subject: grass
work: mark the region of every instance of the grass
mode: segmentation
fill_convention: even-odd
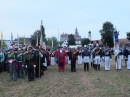
[[[116,71],[115,68],[115,64],[114,59],[111,63],[111,70],[109,71],[105,71],[104,68],[101,68],[101,71],[96,71],[92,68],[91,67],[89,72],[84,72],[83,69],[83,65],[77,65],[77,71],[74,73],[70,72],[70,66],[68,65],[66,65],[65,72],[63,72],[59,73],[57,70],[57,66],[50,66],[48,70],[45,73],[44,77],[36,79],[35,80],[34,82],[27,82],[27,77],[23,78],[19,78],[18,81],[14,81],[10,82],[9,79],[9,74],[6,72],[0,73],[0,97],[130,97],[130,71],[126,69],[124,62],[123,60],[122,70]]]

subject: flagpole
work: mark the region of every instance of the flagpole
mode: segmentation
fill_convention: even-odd
[[[52,39],[52,49],[53,47],[53,37]]]
[[[37,46],[38,44],[38,29],[37,31]]]
[[[59,35],[59,28],[58,31],[58,44],[60,47]]]

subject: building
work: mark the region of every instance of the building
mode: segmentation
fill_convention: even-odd
[[[130,42],[129,41],[127,38],[123,38],[118,40],[121,45],[124,45]],[[102,45],[102,41],[100,40],[92,40],[94,45],[95,43],[96,45],[96,41],[98,41],[100,45],[101,43]]]
[[[68,41],[68,36],[71,34],[68,34],[64,33],[60,35],[60,42],[62,42],[61,46],[66,47],[67,47]],[[73,34],[75,38],[76,42],[75,40],[76,45],[81,45],[81,41],[82,39],[78,32],[78,30],[76,26],[75,33],[76,34]]]

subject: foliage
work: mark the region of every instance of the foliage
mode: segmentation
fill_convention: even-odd
[[[68,36],[68,45],[76,45],[74,36],[71,34]]]
[[[130,32],[127,32],[127,38],[130,42]]]
[[[113,36],[114,25],[110,22],[107,22],[103,23],[102,29],[99,31],[101,35],[102,40],[101,38],[103,44],[106,44],[106,42],[108,46],[113,47],[114,43],[113,45],[113,39],[112,34]]]
[[[58,41],[56,37],[50,37],[52,38],[47,38],[46,43],[46,45],[51,46],[52,46],[52,39],[53,41],[53,48],[57,48],[58,46]]]
[[[83,38],[81,42],[82,46],[87,45],[91,42],[90,41],[88,38]]]
[[[40,30],[36,30],[31,37],[32,45],[34,48],[36,46],[37,42],[37,36],[38,38],[38,43],[40,43],[40,37],[41,33],[40,35]]]

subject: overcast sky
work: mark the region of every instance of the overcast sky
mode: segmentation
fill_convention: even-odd
[[[93,40],[97,39],[96,40],[101,38],[100,35],[99,30],[102,29],[102,26],[104,22],[109,21],[113,23],[116,27],[119,32],[120,30],[120,34],[119,38],[126,38],[126,32],[130,31],[130,0],[0,0],[0,29],[3,33],[4,35],[4,39],[11,39],[11,32],[13,33],[13,37],[16,38],[18,32],[19,36],[24,36],[28,37],[33,34],[34,30],[40,29],[40,24],[41,20],[43,20],[43,24],[45,28],[45,32],[47,37],[51,37],[53,36],[58,37],[58,28],[60,34],[64,32],[65,33],[74,33],[77,26],[78,30],[78,31],[82,38],[88,37],[88,31],[90,30],[92,33],[92,38]]]

